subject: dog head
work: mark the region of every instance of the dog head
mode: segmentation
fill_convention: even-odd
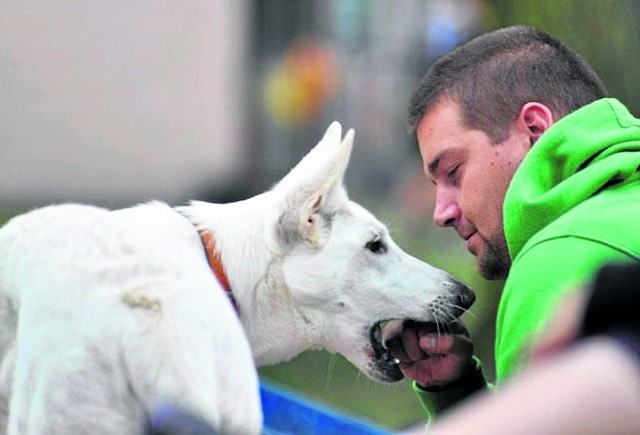
[[[271,274],[272,280],[285,296],[283,302],[293,319],[292,324],[280,327],[287,331],[287,341],[298,341],[308,348],[322,348],[341,354],[367,375],[381,381],[395,381],[402,378],[400,371],[381,344],[381,324],[391,319],[412,319],[417,321],[438,323],[443,327],[456,320],[473,303],[474,297],[470,290],[444,272],[409,255],[395,244],[386,227],[369,212],[349,199],[343,183],[343,177],[349,161],[354,137],[354,130],[349,130],[343,138],[340,123],[333,122],[319,144],[273,189],[281,204],[275,222],[274,236],[279,259]]]

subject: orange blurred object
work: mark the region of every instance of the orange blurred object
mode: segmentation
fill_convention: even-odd
[[[298,124],[307,122],[317,117],[330,99],[335,95],[339,82],[336,58],[331,50],[319,43],[311,40],[297,40],[285,53],[281,62],[268,73],[264,86],[264,100],[267,111],[276,122],[290,124]]]

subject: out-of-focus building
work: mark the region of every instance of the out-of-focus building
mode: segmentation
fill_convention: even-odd
[[[417,163],[404,130],[407,99],[431,58],[464,39],[477,25],[476,0],[404,0],[401,6],[393,0],[319,0],[300,2],[273,0],[227,0],[81,2],[62,0],[55,2],[9,1],[0,3],[0,206],[31,206],[64,201],[80,201],[119,206],[154,198],[180,203],[190,198],[227,200],[248,195],[272,185],[318,141],[328,124],[336,119],[357,130],[356,147],[347,179],[351,192],[361,200],[368,195],[380,198],[408,177],[406,162]]]
[[[88,2],[61,0],[56,2],[10,1],[0,3],[0,205],[28,206],[60,201],[86,201],[117,205],[153,198],[181,201],[197,194],[207,185],[219,185],[237,174],[245,159],[245,128],[248,39],[247,1],[199,0],[176,2],[172,0]]]

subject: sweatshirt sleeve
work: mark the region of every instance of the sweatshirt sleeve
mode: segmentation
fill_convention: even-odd
[[[430,421],[434,419],[449,408],[461,402],[474,394],[491,386],[486,381],[482,369],[481,361],[477,357],[473,357],[475,364],[464,377],[452,384],[443,387],[424,388],[420,386],[414,380],[413,387]]]

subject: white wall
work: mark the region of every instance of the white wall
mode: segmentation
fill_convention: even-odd
[[[67,200],[108,202],[115,204],[152,198],[181,201],[204,184],[230,177],[242,160],[245,71],[247,36],[246,1],[206,0],[125,0],[96,1],[84,0],[33,1],[6,0],[0,3],[0,204],[29,204]]]

